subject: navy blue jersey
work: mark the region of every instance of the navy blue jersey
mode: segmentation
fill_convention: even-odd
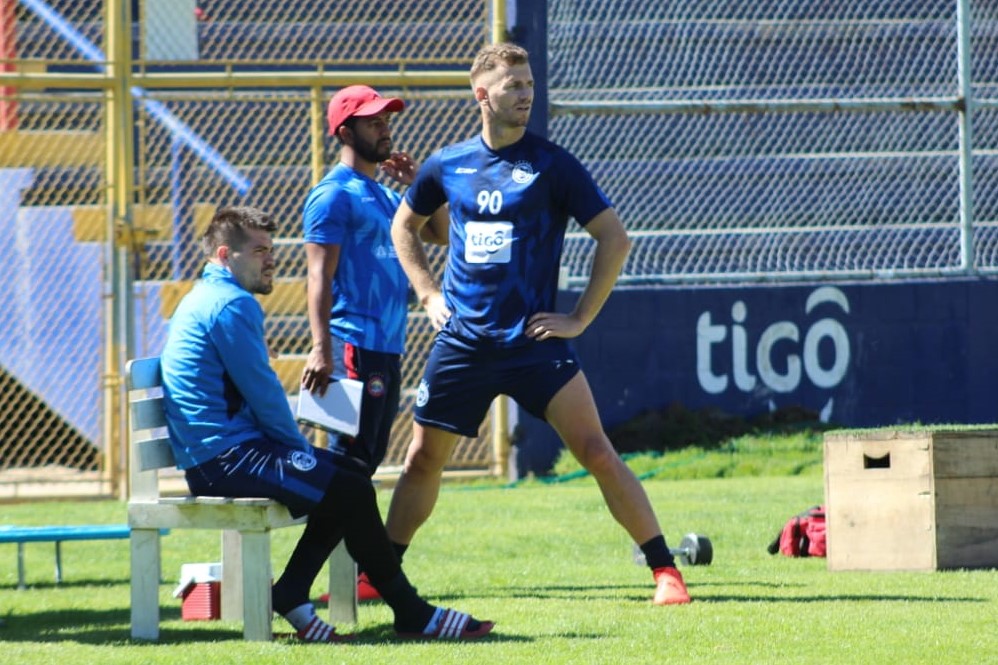
[[[584,225],[612,204],[579,161],[563,148],[528,132],[519,142],[494,151],[479,137],[439,150],[425,162],[404,198],[415,213],[427,216],[447,202],[450,216],[449,251],[442,288],[445,301],[452,314],[447,331],[474,344],[484,342],[501,347],[518,346],[530,340],[524,334],[526,322],[537,311],[554,311],[562,247],[569,217]]]
[[[405,342],[408,300],[408,281],[399,261],[390,237],[391,221],[401,200],[399,194],[344,164],[337,164],[309,194],[303,209],[304,241],[318,244],[341,245],[339,261],[332,285],[333,301],[330,322],[331,334],[360,348],[387,353],[402,354]]]

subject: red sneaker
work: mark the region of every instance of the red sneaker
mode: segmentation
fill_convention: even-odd
[[[656,584],[656,590],[653,600],[654,605],[690,604],[691,600],[681,574],[675,567],[663,567],[655,569],[653,573]]]
[[[365,572],[361,572],[358,576],[357,581],[357,596],[359,602],[365,602],[369,601],[380,600],[381,596],[377,590],[370,582]],[[318,601],[321,605],[329,602],[329,593],[324,593],[319,596]]]
[[[367,601],[380,600],[381,596],[375,587],[370,582],[365,572],[361,572],[358,576],[357,581],[357,589],[358,601],[363,602]]]

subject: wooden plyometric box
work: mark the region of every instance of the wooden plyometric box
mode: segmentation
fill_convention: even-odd
[[[831,432],[824,437],[824,466],[829,570],[924,570],[998,567],[998,430],[954,430]]]

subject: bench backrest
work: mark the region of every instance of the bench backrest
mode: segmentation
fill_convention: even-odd
[[[167,432],[159,357],[150,357],[130,360],[126,367],[126,382],[129,404],[129,495],[131,499],[154,499],[159,496],[158,469],[175,467],[175,461]]]

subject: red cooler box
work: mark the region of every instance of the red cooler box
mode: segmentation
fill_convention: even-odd
[[[221,563],[197,563],[195,564],[183,564],[181,569],[180,582],[173,592],[173,596],[182,599],[182,619],[186,621],[195,620],[220,620],[221,586]]]

